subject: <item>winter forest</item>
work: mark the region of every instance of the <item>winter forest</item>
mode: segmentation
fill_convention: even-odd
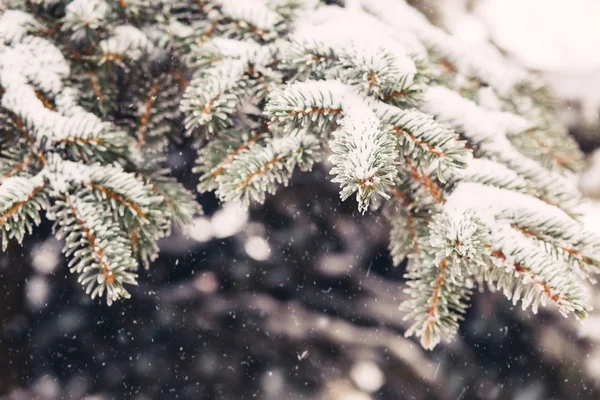
[[[391,399],[600,399],[600,176],[600,4],[593,0],[0,0],[0,399],[136,399],[386,400]]]

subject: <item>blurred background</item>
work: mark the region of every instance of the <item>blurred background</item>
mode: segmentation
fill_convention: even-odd
[[[397,307],[404,298],[403,267],[393,268],[387,249],[389,227],[376,213],[360,216],[352,202],[339,203],[338,186],[329,182],[327,171],[321,167],[309,174],[297,174],[290,186],[246,212],[233,204],[222,207],[211,194],[199,198],[206,212],[185,232],[178,232],[161,243],[161,255],[149,271],[140,271],[140,286],[133,290],[132,299],[109,306],[91,301],[65,267],[60,243],[52,239],[50,224],[43,225],[21,246],[13,242],[0,257],[0,399],[290,399],[364,400],[387,399],[600,399],[600,289],[590,288],[595,312],[582,324],[542,308],[537,316],[513,306],[499,293],[476,294],[456,340],[427,353],[417,342],[402,337],[407,325]],[[589,157],[581,179],[581,187],[593,199],[600,199],[600,83],[600,2],[591,0],[411,0],[433,20],[475,48],[489,40],[508,56],[545,76],[561,100],[560,115]],[[184,145],[174,149],[169,159],[179,179],[192,189],[197,179],[190,172],[195,153]],[[584,220],[593,228],[600,229],[600,207],[593,202]]]

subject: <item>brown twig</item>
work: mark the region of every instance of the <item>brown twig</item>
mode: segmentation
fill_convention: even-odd
[[[93,71],[90,70],[86,72],[90,78],[92,85],[92,87],[96,95],[98,101],[100,105],[103,105],[104,101],[104,97],[102,93],[101,88],[99,84],[98,79],[96,75]]]
[[[410,202],[407,196],[401,191],[396,187],[394,191],[395,196],[401,200],[402,204],[405,208],[405,214],[407,219],[409,231],[412,237],[413,247],[416,252],[420,252],[420,246],[417,239],[418,235],[417,234],[414,218],[409,210]]]
[[[141,119],[140,126],[138,133],[138,137],[137,144],[138,150],[142,148],[146,142],[146,137],[148,129],[149,122],[152,111],[153,106],[156,99],[159,83],[155,79],[150,88],[149,94],[145,104],[145,111]]]
[[[442,196],[442,192],[438,185],[434,182],[433,182],[429,176],[418,171],[415,165],[406,157],[406,161],[410,169],[410,173],[412,178],[419,183],[429,191],[437,203],[444,203],[444,200]]]
[[[430,153],[437,157],[445,157],[447,154],[442,151],[438,150],[434,147],[428,143],[416,137],[409,132],[403,129],[397,127],[393,127],[392,129],[396,135],[409,139],[416,145],[427,148]]]
[[[433,294],[428,312],[428,319],[422,335],[423,344],[427,349],[429,346],[429,342],[428,337],[429,331],[435,324],[437,320],[437,309],[441,293],[442,287],[445,281],[445,275],[448,264],[448,259],[444,258],[440,264],[438,270],[437,277]]]
[[[7,173],[5,174],[4,178],[9,178],[15,175],[27,166],[34,158],[29,154],[27,154],[23,160],[19,163],[11,170]]]
[[[575,161],[574,157],[565,156],[558,153],[542,138],[537,134],[538,130],[535,128],[531,128],[526,131],[526,135],[527,134],[534,138],[537,143],[541,148],[545,150],[552,160],[553,160],[561,167],[565,167],[569,163]]]
[[[243,151],[249,148],[250,144],[258,140],[262,132],[257,132],[252,136],[243,144],[227,157],[227,159],[220,163],[216,168],[211,171],[211,176],[216,177],[222,174],[225,168],[225,166],[229,164],[234,161],[235,157],[236,157]]]
[[[147,216],[148,212],[133,202],[129,201],[123,196],[119,194],[114,192],[106,187],[100,186],[94,183],[90,183],[90,187],[95,190],[98,191],[115,200],[126,205],[129,208],[135,211],[135,213],[145,217]]]
[[[262,167],[260,169],[253,173],[244,180],[237,185],[238,187],[242,187],[246,186],[253,180],[258,176],[263,174],[268,171],[271,167],[282,159],[282,157],[278,155],[267,163]]]
[[[51,101],[39,90],[35,90],[35,94],[37,98],[41,101],[45,108],[46,108],[53,111],[55,110],[55,108]]]
[[[41,151],[37,150],[37,146],[34,140],[29,133],[26,127],[18,115],[14,115],[13,117],[17,126],[27,142],[34,150],[32,152],[37,159],[44,165],[48,162],[45,156]]]

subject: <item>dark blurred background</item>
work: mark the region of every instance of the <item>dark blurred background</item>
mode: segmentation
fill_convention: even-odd
[[[247,212],[233,204],[222,207],[211,194],[199,197],[205,211],[186,232],[177,232],[161,242],[161,255],[148,271],[140,271],[140,286],[132,290],[132,299],[109,306],[89,299],[68,269],[60,251],[62,245],[51,237],[51,225],[45,222],[21,246],[13,242],[0,257],[0,399],[316,399],[339,400],[412,399],[600,399],[600,312],[596,311],[582,324],[542,308],[537,316],[513,306],[499,293],[477,293],[456,340],[428,352],[403,335],[407,325],[397,307],[404,298],[403,266],[393,267],[387,250],[388,226],[376,213],[359,214],[353,201],[340,203],[336,184],[330,184],[326,166],[321,166],[309,174],[296,173],[290,185]],[[588,0],[527,1],[497,0],[414,0],[432,19],[477,47],[479,40],[491,40],[510,56],[546,75],[561,98],[561,116],[590,158],[582,177],[582,188],[592,197],[600,196],[600,171],[594,151],[600,144],[598,108],[600,93],[600,51],[589,55],[589,65],[577,58],[571,48],[586,49],[580,41],[600,40],[600,36],[593,38],[595,25],[584,29],[599,4]],[[197,179],[190,172],[195,155],[184,142],[174,149],[169,161],[179,179],[192,189]],[[547,64],[541,55],[528,59],[521,40],[511,46],[510,21],[528,21],[534,49],[546,48]],[[551,20],[560,14],[577,19],[579,38],[556,21],[558,44],[549,41]],[[593,203],[586,218],[591,226],[600,226],[600,208]],[[600,290],[590,287],[594,307],[600,310]],[[534,42],[537,35],[547,42]]]

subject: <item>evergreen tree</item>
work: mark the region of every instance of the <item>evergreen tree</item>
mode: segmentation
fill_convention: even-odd
[[[136,284],[138,264],[148,267],[158,252],[156,241],[170,232],[172,224],[185,225],[201,210],[191,193],[170,177],[164,161],[170,141],[186,140],[198,147],[199,192],[214,191],[221,201],[262,202],[281,185],[287,185],[294,170],[309,171],[316,162],[326,162],[344,200],[355,197],[360,212],[382,212],[390,225],[390,251],[396,265],[408,258],[409,301],[401,306],[414,322],[407,335],[417,334],[426,349],[454,336],[474,288],[502,291],[510,300],[536,312],[540,304],[553,303],[562,314],[584,318],[588,310],[582,281],[598,271],[599,238],[584,230],[577,214],[582,199],[573,181],[582,159],[576,145],[555,119],[554,104],[546,89],[522,68],[507,61],[492,47],[473,53],[402,1],[348,0],[344,7],[311,0],[209,0],[187,1],[147,0],[10,0],[0,19],[0,225],[3,247],[11,238],[20,242],[44,216],[54,221],[56,237],[63,238],[70,268],[93,297],[106,295],[107,303],[129,296],[126,285]]]

